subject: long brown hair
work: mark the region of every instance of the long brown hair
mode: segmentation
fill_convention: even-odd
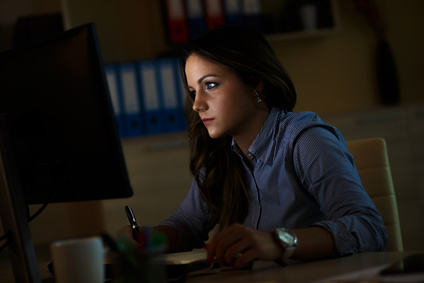
[[[208,207],[210,216],[209,221],[209,228],[219,223],[222,228],[236,222],[242,222],[249,213],[250,201],[249,194],[243,180],[243,169],[240,159],[231,149],[232,137],[229,136],[215,139],[210,138],[207,130],[200,119],[198,114],[192,109],[194,100],[188,89],[185,71],[186,61],[190,55],[195,54],[206,60],[223,65],[233,71],[248,86],[255,88],[259,82],[263,84],[261,99],[265,102],[269,109],[276,108],[288,111],[292,110],[296,102],[296,93],[291,80],[276,57],[270,45],[260,33],[245,27],[233,27],[223,27],[207,32],[193,41],[185,48],[185,52],[180,61],[180,70],[188,96],[185,105],[185,115],[188,122],[188,130],[190,142],[190,169],[197,183],[201,195]]]

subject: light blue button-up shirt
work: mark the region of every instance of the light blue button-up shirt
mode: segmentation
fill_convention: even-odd
[[[243,224],[250,226],[262,231],[270,231],[278,227],[295,228],[314,226],[322,226],[332,233],[335,242],[337,255],[342,255],[366,251],[383,251],[387,243],[387,233],[382,218],[362,185],[351,155],[348,151],[343,137],[337,129],[324,123],[315,113],[309,112],[292,113],[273,109],[270,113],[260,132],[246,154],[252,159],[252,167],[248,167],[243,161],[244,157],[233,140],[232,148],[240,157],[245,169],[244,176],[246,185],[249,190],[251,204],[250,211]],[[207,208],[198,191],[195,181],[186,197],[172,216],[159,224],[170,225],[178,231],[183,242],[183,249],[201,248],[209,232],[204,228],[208,218]]]

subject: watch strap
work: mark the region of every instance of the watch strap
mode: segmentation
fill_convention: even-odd
[[[279,246],[283,249],[283,253],[282,256],[277,260],[282,261],[291,257],[293,254],[297,246],[297,238],[295,234],[290,230],[286,228],[278,228],[273,231],[275,239]]]

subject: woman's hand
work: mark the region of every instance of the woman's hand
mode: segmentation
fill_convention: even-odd
[[[131,226],[130,225],[122,227],[122,231],[123,235],[130,241],[130,243],[134,245],[134,246],[138,246],[140,244],[134,239],[133,234],[133,230]]]
[[[280,257],[282,253],[281,247],[274,240],[272,232],[265,232],[259,231],[250,227],[239,224],[233,224],[216,234],[206,248],[208,252],[208,261],[211,261],[215,258],[222,264],[233,266],[237,268],[242,268],[246,266],[255,259],[268,260],[274,260]]]
[[[152,228],[152,233],[156,233],[159,232],[163,234],[165,236],[166,240],[166,248],[165,252],[167,253],[174,252],[179,252],[181,243],[180,238],[176,230],[173,228],[169,226],[165,225],[159,225]],[[139,246],[139,242],[136,241],[133,237],[133,231],[130,225],[122,227],[122,230],[123,234],[125,235],[134,246]]]

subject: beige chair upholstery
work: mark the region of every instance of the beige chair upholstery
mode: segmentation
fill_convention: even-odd
[[[371,138],[359,140],[348,141],[347,145],[349,152],[353,155],[355,164],[364,187],[367,192],[381,214],[383,218],[385,226],[388,232],[388,240],[387,251],[402,251],[403,247],[396,198],[390,168],[385,140],[382,138]]]

